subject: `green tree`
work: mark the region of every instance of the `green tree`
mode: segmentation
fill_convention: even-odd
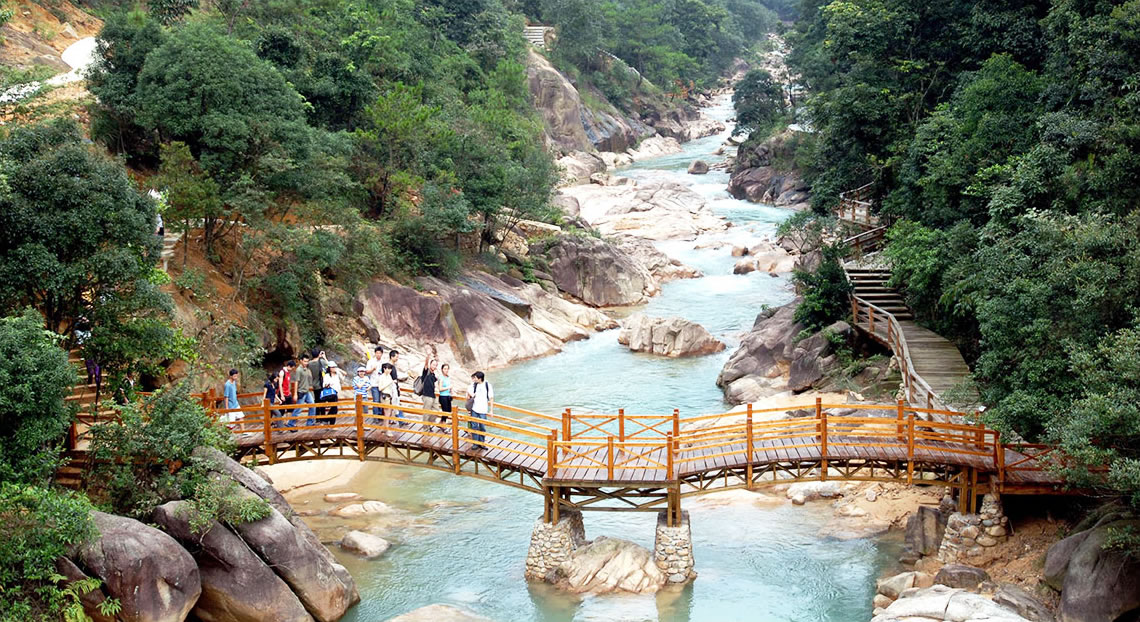
[[[760,68],[748,72],[735,87],[732,98],[737,118],[737,123],[734,133],[750,132],[759,130],[763,132],[769,129],[787,113],[788,106],[785,98],[783,86],[774,80],[770,73]]]
[[[0,481],[43,485],[52,477],[59,463],[60,445],[72,420],[73,410],[64,400],[77,378],[77,370],[69,364],[67,354],[60,346],[58,337],[44,329],[41,315],[28,309],[22,315],[0,318]]]
[[[49,124],[18,128],[0,143],[0,175],[5,182],[0,190],[0,209],[6,216],[0,240],[0,305],[6,312],[32,305],[42,314],[50,331],[69,335],[81,322],[92,323],[99,308],[115,305],[138,307],[133,301],[159,302],[152,279],[161,243],[155,234],[155,205],[134,188],[121,165],[85,145],[77,126],[69,121],[56,121]],[[146,307],[137,311],[149,317]]]
[[[219,186],[200,166],[185,143],[175,141],[162,146],[160,150],[160,165],[158,173],[150,182],[165,193],[166,209],[164,216],[164,225],[173,231],[180,232],[185,236],[193,229],[196,222],[200,221],[207,224],[206,228],[212,231],[217,227],[217,221],[224,215]],[[190,244],[188,240],[183,245],[183,267],[185,267]]]
[[[842,268],[844,249],[841,245],[824,245],[820,250],[822,255],[820,265],[814,272],[799,270],[794,272],[793,279],[798,288],[802,288],[803,298],[794,313],[795,320],[805,325],[807,329],[818,330],[846,317],[850,308],[850,296],[852,288]]]
[[[168,26],[177,22],[183,18],[198,6],[198,0],[147,0],[147,8],[150,14],[163,24]]]

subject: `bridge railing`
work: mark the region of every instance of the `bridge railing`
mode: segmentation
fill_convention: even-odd
[[[836,209],[836,214],[839,219],[867,228],[874,228],[880,225],[879,217],[872,212],[873,204],[871,200],[873,188],[873,184],[867,184],[853,190],[841,192],[839,204]]]

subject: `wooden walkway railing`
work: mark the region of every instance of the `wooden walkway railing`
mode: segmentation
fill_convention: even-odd
[[[840,201],[836,209],[837,217],[841,220],[865,229],[874,229],[880,226],[879,217],[872,212],[873,204],[871,200],[873,189],[873,183],[840,193]]]

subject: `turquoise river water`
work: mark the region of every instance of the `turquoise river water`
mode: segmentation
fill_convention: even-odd
[[[501,622],[637,621],[718,622],[859,622],[869,619],[875,580],[896,552],[895,545],[879,540],[834,540],[819,535],[820,527],[832,517],[828,506],[685,503],[691,519],[698,580],[683,589],[651,595],[572,596],[522,579],[532,525],[542,512],[538,495],[499,485],[416,468],[369,464],[349,489],[404,510],[406,522],[383,533],[394,545],[380,560],[365,561],[332,549],[357,580],[363,601],[346,616],[346,622],[376,622],[433,603],[451,604]],[[752,324],[762,304],[779,305],[792,300],[787,275],[774,278],[763,272],[733,276],[729,247],[696,249],[697,242],[661,242],[661,250],[705,272],[702,278],[670,282],[643,310],[651,316],[681,316],[702,324],[730,346],[723,354],[677,360],[632,353],[616,342],[617,330],[567,345],[560,354],[494,371],[489,377],[501,402],[547,412],[559,412],[566,406],[587,410],[655,413],[680,408],[682,413],[715,413],[727,407],[714,381],[726,359]],[[685,169],[694,158],[718,161],[712,154],[728,133],[688,143],[682,153],[644,161],[619,173],[643,181],[663,179],[684,183],[706,197],[713,209],[736,226],[701,240],[749,241],[772,231],[790,213],[783,209],[734,200],[724,191],[729,176],[717,170],[703,176],[687,176]],[[653,513],[585,513],[587,538],[603,535],[630,539],[652,549],[655,521]],[[726,97],[706,113],[726,121],[733,113]],[[321,508],[320,495],[313,495],[308,507]],[[314,516],[314,526],[321,531],[321,519]]]

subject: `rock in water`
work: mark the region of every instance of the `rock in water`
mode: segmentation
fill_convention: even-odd
[[[909,622],[1030,622],[1015,612],[991,601],[983,596],[969,592],[940,585],[936,585],[932,587],[910,591],[903,597],[898,599],[872,618],[871,622],[898,622],[902,620]]]
[[[434,604],[411,611],[389,619],[385,622],[493,622],[489,619],[449,605]]]
[[[665,318],[650,318],[639,312],[627,319],[618,337],[618,342],[628,346],[632,351],[645,352],[668,357],[697,356],[725,350],[725,344],[713,337],[704,327],[679,317]]]
[[[589,544],[574,551],[570,559],[562,563],[555,571],[560,586],[575,593],[594,593],[625,592],[641,594],[657,592],[666,582],[666,576],[657,566],[650,551],[632,542],[604,537],[600,537]]]
[[[772,392],[774,382],[787,372],[796,344],[795,340],[804,327],[794,320],[794,315],[798,301],[760,313],[750,333],[744,337],[740,346],[729,358],[715,382],[724,390],[727,399],[732,403],[739,404],[754,401]]]
[[[702,160],[698,160],[693,161],[689,166],[687,170],[688,174],[700,175],[707,174],[709,170],[709,165]]]
[[[1117,550],[1103,548],[1110,529],[1140,529],[1140,520],[1122,520],[1099,525],[1091,529],[1077,533],[1054,544],[1047,553],[1044,572],[1046,580],[1051,586],[1061,585],[1061,599],[1058,617],[1065,622],[1113,622],[1119,619],[1129,619],[1124,615],[1140,608],[1140,561]]]
[[[202,592],[191,613],[202,622],[258,622],[264,620],[287,622],[312,622],[312,618],[286,584],[236,534],[217,522],[212,523],[204,534],[193,533],[188,521],[189,503],[185,501],[172,501],[155,509],[152,519],[168,533],[192,550],[200,572]]]
[[[202,590],[198,567],[192,556],[169,535],[135,520],[95,511],[91,515],[99,535],[95,540],[70,553],[91,575],[103,580],[102,590],[108,597],[119,599],[122,608],[118,618],[124,622],[180,622],[188,616]]]
[[[657,282],[644,267],[618,248],[599,239],[585,236],[564,235],[557,238],[547,246],[546,252],[549,257],[552,276],[559,289],[593,306],[622,306],[642,303],[658,291]]]
[[[378,536],[359,531],[351,531],[343,537],[340,544],[343,549],[347,550],[367,559],[372,559],[380,556],[389,549],[390,543],[386,540]]]

